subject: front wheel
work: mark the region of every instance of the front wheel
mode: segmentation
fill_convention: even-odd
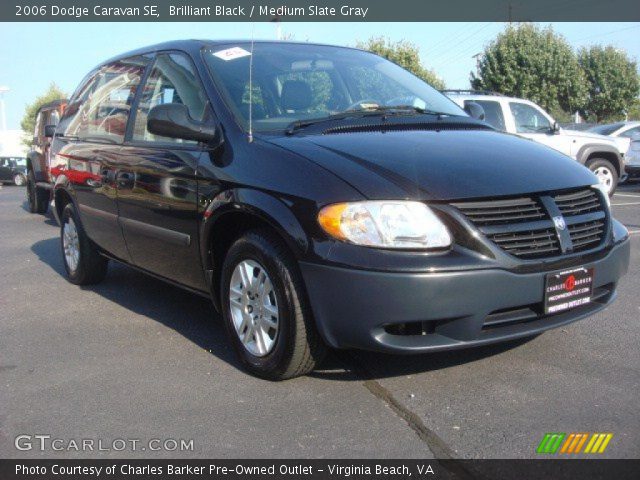
[[[247,233],[236,241],[228,251],[222,268],[221,289],[221,301],[225,326],[234,348],[245,368],[257,376],[278,381],[310,373],[325,355],[325,346],[317,331],[307,300],[303,282],[296,263],[286,246],[277,236],[266,230],[255,230]]]
[[[19,174],[15,174],[13,179],[16,186],[21,186],[25,185],[26,181],[25,176],[21,173],[17,173]]]
[[[61,219],[61,228],[60,233],[62,254],[67,277],[70,282],[77,285],[86,285],[99,283],[105,278],[108,266],[108,260],[100,254],[94,243],[88,238],[83,229],[73,204],[69,203],[64,208]]]
[[[609,196],[613,196],[618,184],[618,176],[617,171],[611,162],[605,159],[599,158],[595,158],[588,161],[586,165],[596,176],[603,187]]]
[[[35,177],[33,171],[29,171],[26,179],[27,186],[26,191],[29,210],[32,213],[44,214],[48,211],[49,191],[39,187],[36,184]]]

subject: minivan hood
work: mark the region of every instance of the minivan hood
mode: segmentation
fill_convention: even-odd
[[[584,167],[561,153],[532,141],[490,130],[466,130],[408,131],[386,131],[271,137],[268,141],[301,155],[329,170],[353,186],[369,199],[393,199],[408,198],[426,200],[444,200],[504,196],[551,190],[559,190],[598,183],[596,177]]]

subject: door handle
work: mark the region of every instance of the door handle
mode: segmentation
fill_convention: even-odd
[[[135,175],[133,172],[123,171],[119,171],[116,176],[116,179],[118,187],[132,187],[134,183],[135,179]]]

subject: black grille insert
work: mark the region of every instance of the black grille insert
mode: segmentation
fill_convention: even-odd
[[[490,201],[457,203],[453,205],[459,209],[474,223],[479,226],[502,224],[525,221],[539,220],[545,218],[546,214],[539,202],[535,198],[523,197],[514,199]]]
[[[574,224],[568,226],[569,233],[572,241],[574,251],[581,251],[592,247],[600,243],[604,233],[605,225],[604,220],[597,220],[593,221]]]
[[[573,216],[601,210],[600,200],[596,192],[592,188],[566,194],[555,195],[554,199],[561,213],[565,216]]]
[[[599,193],[592,188],[549,194],[537,194],[507,199],[457,202],[451,203],[491,240],[504,251],[519,258],[526,259],[534,259],[557,256],[574,251],[580,251],[596,248],[604,240],[606,229],[606,212],[601,202]],[[562,216],[571,241],[567,241],[565,233],[562,242],[551,215],[556,216],[558,211]]]
[[[549,256],[561,253],[560,246],[555,230],[552,227],[539,230],[531,230],[509,233],[499,233],[487,235],[498,245],[507,252],[518,257],[533,258],[544,256]]]

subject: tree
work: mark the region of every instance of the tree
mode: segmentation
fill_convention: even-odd
[[[445,88],[445,84],[443,80],[436,75],[433,71],[424,67],[420,60],[419,48],[414,44],[404,40],[395,42],[385,37],[372,37],[365,42],[357,42],[355,47],[375,53],[399,65],[428,83],[435,88],[440,90]]]
[[[628,113],[628,120],[632,121],[636,121],[640,120],[640,99],[636,98],[629,108]]]
[[[532,24],[520,24],[513,26],[509,26],[492,42],[486,47],[479,61],[477,74],[471,74],[471,84],[474,89],[495,91],[510,96],[526,98],[540,105],[550,111],[571,113],[584,107],[587,97],[586,81],[575,54],[565,39],[550,27],[544,29]]]
[[[31,103],[25,107],[25,112],[20,124],[25,136],[22,143],[29,147],[33,136],[35,125],[35,119],[38,109],[43,105],[53,101],[66,98],[67,96],[55,83],[51,83],[45,93],[39,96]]]
[[[625,114],[632,108],[640,91],[640,81],[637,69],[637,64],[628,57],[626,53],[611,46],[602,46],[599,45],[581,49],[578,54],[578,61],[584,72],[587,82],[589,99],[583,110],[583,115],[596,118],[598,122],[619,120],[625,118]]]

